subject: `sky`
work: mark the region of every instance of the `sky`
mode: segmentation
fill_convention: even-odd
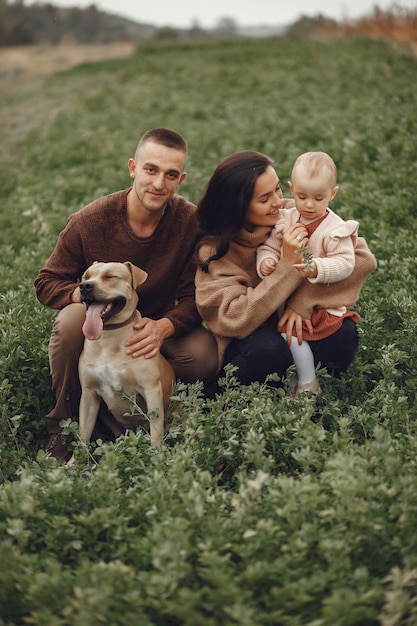
[[[283,26],[293,23],[301,16],[315,16],[319,14],[341,21],[345,19],[355,19],[371,13],[376,5],[384,11],[394,5],[408,9],[417,9],[417,0],[378,0],[319,0],[155,0],[50,0],[54,6],[85,8],[93,4],[100,10],[119,15],[140,22],[152,24],[158,27],[165,26],[189,28],[196,23],[202,28],[209,29],[215,27],[221,18],[232,18],[239,27],[264,25],[273,26]],[[25,4],[32,4],[39,0],[27,0]]]

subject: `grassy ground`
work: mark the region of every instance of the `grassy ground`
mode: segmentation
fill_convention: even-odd
[[[416,459],[417,311],[415,235],[416,202],[417,68],[416,60],[382,43],[358,40],[323,43],[279,39],[147,46],[128,59],[85,65],[23,89],[2,89],[1,98],[0,314],[2,339],[0,350],[0,560],[9,565],[0,572],[0,624],[211,624],[411,625],[417,620]],[[179,387],[179,425],[158,453],[150,449],[148,438],[139,432],[108,446],[102,463],[82,465],[72,472],[45,458],[41,449],[46,437],[44,416],[52,404],[46,347],[54,314],[36,303],[32,281],[47,258],[68,215],[95,197],[129,185],[127,162],[144,130],[157,125],[171,126],[188,137],[190,154],[183,194],[196,202],[219,159],[236,150],[254,148],[274,157],[284,188],[296,155],[306,150],[326,150],[338,164],[340,190],[332,206],[343,218],[356,218],[378,261],[378,269],[367,281],[359,301],[361,345],[355,362],[339,382],[320,375],[325,393],[314,421],[310,407],[260,386],[242,390],[229,379],[222,399],[204,402],[197,386]]]

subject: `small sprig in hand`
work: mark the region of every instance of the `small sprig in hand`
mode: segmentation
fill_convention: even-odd
[[[301,244],[300,248],[295,253],[302,255],[303,259],[303,264],[296,264],[294,267],[298,269],[307,277],[315,277],[317,274],[316,266],[315,265],[313,256],[307,248],[305,244]]]
[[[304,266],[306,270],[313,270],[314,268],[313,255],[308,250],[305,244],[302,244],[298,250],[297,249],[297,254],[302,254],[303,258]]]

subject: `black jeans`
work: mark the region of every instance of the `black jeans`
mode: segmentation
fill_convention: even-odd
[[[285,376],[288,367],[293,364],[292,356],[286,342],[278,332],[272,328],[261,326],[245,339],[233,339],[229,345],[225,353],[224,365],[230,363],[238,367],[234,375],[243,385],[248,385],[252,382],[264,382],[268,374],[276,373],[281,377]],[[315,364],[327,369],[332,374],[336,376],[345,371],[352,362],[358,347],[358,335],[356,325],[350,318],[345,318],[341,328],[333,334],[325,339],[309,342],[314,356]]]

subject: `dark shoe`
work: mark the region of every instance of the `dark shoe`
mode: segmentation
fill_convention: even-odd
[[[58,460],[61,460],[66,462],[72,457],[72,452],[68,450],[69,442],[63,439],[60,433],[52,434],[46,446],[45,450],[48,455]]]

